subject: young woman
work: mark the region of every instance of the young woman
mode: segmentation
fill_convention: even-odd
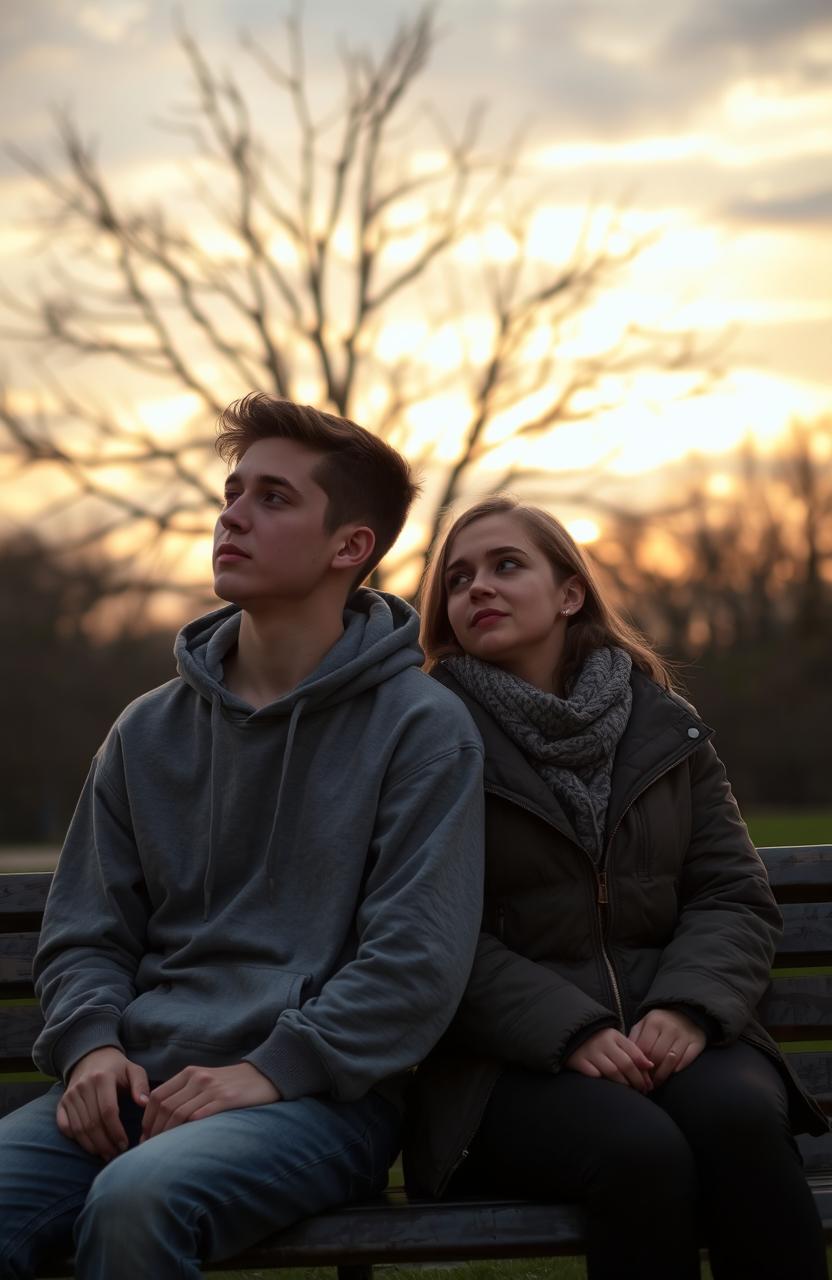
[[[823,1232],[804,1176],[792,1131],[826,1132],[827,1120],[791,1077],[773,1041],[752,1017],[766,986],[780,924],[779,914],[706,727],[689,705],[672,692],[665,664],[606,601],[586,560],[562,525],[542,511],[499,496],[477,504],[455,521],[434,558],[423,591],[423,643],[433,675],[468,704],[486,748],[487,849],[484,929],[466,996],[449,1034],[419,1072],[406,1168],[412,1185],[435,1194],[501,1194],[582,1201],[588,1213],[588,1274],[594,1280],[692,1280],[699,1275],[699,1241],[707,1244],[716,1280],[826,1280]]]

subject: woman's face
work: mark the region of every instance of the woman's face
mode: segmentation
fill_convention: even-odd
[[[553,567],[526,532],[521,521],[509,512],[479,518],[456,535],[449,549],[445,579],[450,625],[461,648],[467,653],[490,662],[545,688],[560,659],[567,620],[562,611],[576,612],[583,601],[583,585],[575,576],[558,581]]]

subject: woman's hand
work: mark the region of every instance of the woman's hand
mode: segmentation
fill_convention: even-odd
[[[643,1093],[652,1091],[653,1085],[650,1073],[654,1065],[635,1041],[614,1028],[603,1028],[586,1039],[565,1061],[565,1067],[594,1078],[605,1078],[634,1088]]]
[[[667,1009],[653,1009],[630,1030],[630,1040],[651,1057],[655,1065],[652,1078],[655,1085],[660,1085],[673,1073],[683,1070],[700,1054],[706,1043],[707,1038],[705,1032],[687,1016],[678,1011]]]

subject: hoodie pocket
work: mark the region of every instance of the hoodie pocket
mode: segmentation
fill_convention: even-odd
[[[301,1005],[303,986],[310,976],[274,966],[230,963],[226,965],[199,965],[140,994],[121,1015],[121,1039],[127,1049],[174,1042],[202,1045],[216,1050],[246,1052],[260,1043],[271,1033],[280,1014]]]

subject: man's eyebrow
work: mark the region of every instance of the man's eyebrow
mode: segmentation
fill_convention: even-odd
[[[517,554],[525,556],[527,553],[520,548],[509,545],[487,549],[485,555],[492,558],[510,553]],[[468,563],[464,557],[459,557],[448,565],[446,569],[446,573],[458,567]]]
[[[252,482],[260,487],[281,487],[301,497],[300,492],[286,477],[263,473],[254,477]],[[226,490],[232,485],[241,483],[241,478],[239,473],[235,471],[229,474],[225,482]]]

